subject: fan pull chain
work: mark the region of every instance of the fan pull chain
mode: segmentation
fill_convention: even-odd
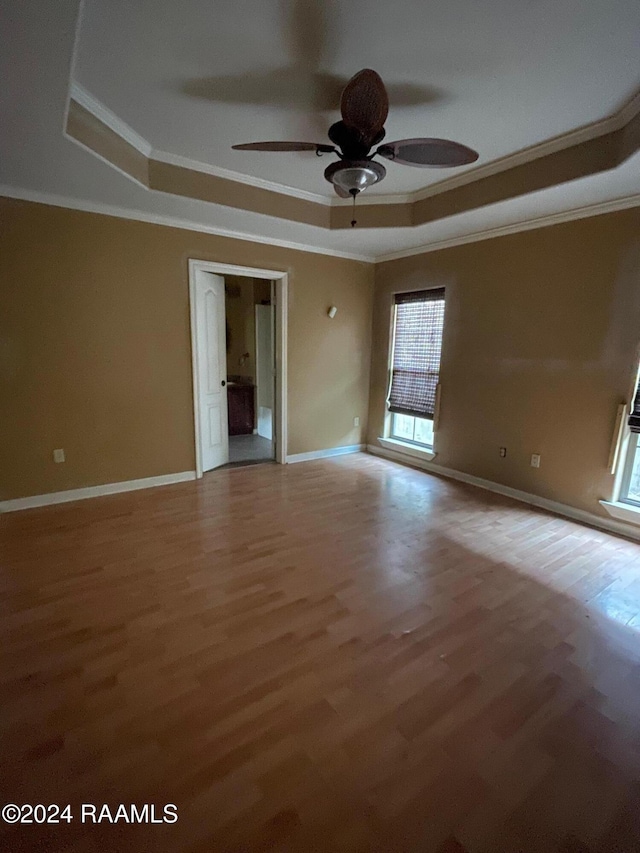
[[[351,191],[351,192],[353,200],[353,204],[352,211],[353,218],[350,223],[352,228],[356,225],[357,221],[355,218],[355,211],[356,199],[357,191]]]

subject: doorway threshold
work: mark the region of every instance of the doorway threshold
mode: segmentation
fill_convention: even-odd
[[[230,462],[215,469],[211,472],[205,472],[208,473],[212,473],[215,471],[252,466],[264,464],[276,464],[276,460],[272,458],[267,458],[263,459],[255,459],[239,460],[232,462]]]

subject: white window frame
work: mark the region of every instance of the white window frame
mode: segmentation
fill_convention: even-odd
[[[617,464],[614,460],[612,471],[616,475],[612,498],[608,500],[599,500],[600,504],[612,518],[640,527],[640,503],[628,498],[631,477],[636,456],[640,451],[640,435],[632,432],[626,424],[630,407],[621,404],[621,420],[617,421],[616,434],[613,441],[612,452],[613,460],[619,454]],[[632,402],[638,386],[638,375],[636,377],[630,398]]]
[[[435,424],[433,427],[433,441],[429,444],[412,439],[405,438],[399,435],[394,432],[394,421],[396,417],[410,417],[414,420],[431,420],[433,425],[434,423],[433,419],[427,418],[417,418],[416,416],[406,415],[399,415],[393,412],[389,412],[389,436],[390,438],[410,445],[420,449],[425,447],[429,452],[433,452],[433,448],[435,441]],[[415,423],[414,425],[414,436],[415,434]]]
[[[640,453],[640,435],[634,433],[630,433],[626,455],[620,484],[619,501],[621,503],[627,504],[640,510],[640,500],[637,501],[629,498],[629,490],[631,482],[631,478],[637,454]]]
[[[385,403],[385,413],[383,429],[383,435],[378,438],[379,443],[387,449],[427,461],[434,459],[437,454],[436,448],[439,407],[439,384],[436,399],[436,409],[433,420],[433,445],[428,445],[393,437],[393,419],[394,413],[390,412]],[[405,291],[395,291],[390,294],[390,305],[389,346],[387,372],[387,387],[388,389],[393,365],[397,308],[394,300],[396,293],[412,292],[418,288],[412,288]],[[440,289],[440,285],[422,289]]]

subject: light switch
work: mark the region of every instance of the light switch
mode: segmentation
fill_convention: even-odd
[[[55,463],[61,463],[65,462],[65,454],[64,449],[55,449],[53,452],[53,458]]]

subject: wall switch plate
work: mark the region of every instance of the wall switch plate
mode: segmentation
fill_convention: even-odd
[[[505,458],[507,454],[507,448],[505,447],[500,447],[499,450],[499,455],[501,458]]]
[[[65,454],[64,449],[55,449],[53,452],[53,458],[55,463],[61,463],[65,462]]]
[[[540,467],[540,462],[541,458],[539,454],[532,454],[531,459],[531,467],[538,468]]]
[[[358,417],[354,417],[354,421],[353,422],[356,427],[360,425],[360,418]]]

